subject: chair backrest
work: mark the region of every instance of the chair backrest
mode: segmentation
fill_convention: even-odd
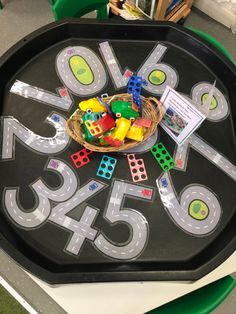
[[[58,20],[65,17],[80,17],[86,14],[95,10],[97,10],[98,14],[97,17],[100,19],[105,19],[108,17],[107,6],[109,0],[50,0],[55,19]]]

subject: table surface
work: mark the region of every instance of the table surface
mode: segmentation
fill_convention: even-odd
[[[64,310],[70,314],[77,314],[78,312],[87,314],[96,312],[98,314],[108,313],[112,314],[121,313],[126,314],[130,313],[134,314],[143,313],[152,309],[158,307],[175,299],[191,292],[236,271],[236,251],[228,259],[213,271],[199,280],[192,282],[170,282],[166,281],[148,282],[126,282],[104,283],[71,284],[57,285],[51,286],[32,275],[29,274],[32,279],[61,306]]]

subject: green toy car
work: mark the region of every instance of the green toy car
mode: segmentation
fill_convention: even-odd
[[[137,119],[139,115],[138,110],[138,106],[133,103],[132,105],[130,102],[126,101],[116,100],[118,101],[114,101],[111,106],[112,113],[118,118],[122,117],[130,120],[133,121]]]
[[[83,135],[86,142],[90,142],[89,143],[94,141],[97,139],[92,135],[91,135],[85,124],[85,121],[89,120],[94,121],[99,120],[102,116],[102,114],[98,112],[99,113],[87,113],[83,115],[80,119],[80,123],[83,124],[84,128],[84,135]]]

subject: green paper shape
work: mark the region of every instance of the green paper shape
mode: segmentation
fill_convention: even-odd
[[[193,210],[196,214],[197,213],[199,212],[201,208],[201,204],[199,203],[195,203],[193,206]]]

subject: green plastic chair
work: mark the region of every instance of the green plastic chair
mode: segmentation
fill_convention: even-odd
[[[209,314],[221,304],[227,297],[236,286],[236,281],[231,276],[227,276],[223,278],[206,286],[199,289],[166,304],[147,313],[150,314],[196,314]]]
[[[230,60],[231,62],[235,64],[234,60],[226,48],[217,40],[212,36],[204,32],[194,28],[190,27],[185,27],[188,29],[192,31],[201,37],[205,40],[207,41],[216,48]]]
[[[52,10],[56,21],[57,20],[67,17],[80,17],[86,14],[95,10],[97,10],[97,18],[100,19],[107,19],[108,17],[107,5],[109,1],[110,0],[56,0],[50,0],[51,6],[52,4]]]

